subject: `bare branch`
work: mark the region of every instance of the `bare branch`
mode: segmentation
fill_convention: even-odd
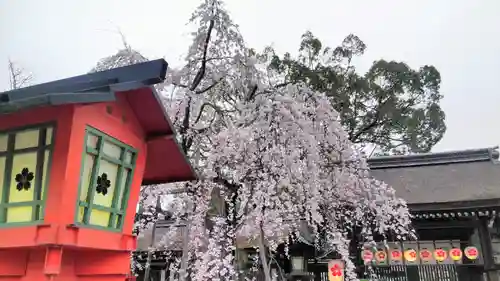
[[[186,85],[182,84],[172,83],[172,85],[176,86],[174,87],[185,88],[190,88]]]
[[[208,91],[217,85],[222,79],[223,78],[216,80],[214,83],[204,89],[194,92],[197,94],[201,94],[204,93]]]
[[[258,89],[258,86],[256,85],[254,86],[253,86],[246,100],[249,101],[253,99]]]
[[[8,65],[9,78],[10,84],[10,88],[11,90],[21,88],[30,85],[33,79],[33,75],[27,72],[11,60],[9,58]]]
[[[223,114],[222,109],[217,106],[207,102],[204,102],[201,107],[197,117],[194,123],[194,124],[198,123],[202,115],[203,111],[206,106],[209,106],[213,108],[216,112],[222,116]]]
[[[189,122],[190,116],[191,110],[190,112],[191,102],[191,98],[189,98],[186,105],[185,110],[184,117],[181,128],[180,129],[180,133],[184,136],[185,136],[189,127]],[[188,138],[184,137],[182,139],[181,145],[184,153],[187,153],[191,145],[191,138],[187,139]]]
[[[200,83],[204,77],[205,76],[207,59],[208,47],[213,29],[214,28],[215,20],[211,18],[209,25],[203,48],[203,54],[201,66],[193,81],[192,86],[191,84],[190,90],[194,91],[196,88]]]

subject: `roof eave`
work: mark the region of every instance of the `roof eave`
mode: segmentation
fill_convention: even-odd
[[[159,94],[154,87],[150,87],[151,91],[158,103],[161,107],[165,120],[170,128],[170,132],[165,132],[164,137],[170,137],[175,144],[177,148],[182,155],[185,162],[188,166],[193,176],[187,177],[183,177],[182,180],[177,181],[190,181],[199,178],[197,173],[194,169],[191,163],[188,159],[186,154],[179,143],[176,137],[177,133],[169,117],[165,107],[161,98]],[[158,137],[158,132],[154,132],[146,136],[146,139]],[[157,182],[153,184],[158,184]]]
[[[175,131],[166,111],[159,94],[152,86],[153,85],[164,81],[168,66],[167,62],[162,59],[154,60],[107,70],[73,77],[13,90],[4,92],[0,92],[0,111],[6,114],[37,106],[103,102],[116,100],[115,93],[124,92],[146,88],[151,92],[162,111],[165,124],[158,132],[145,132],[149,136],[154,135],[171,136],[176,145],[183,157],[184,161],[191,171],[191,175],[174,178],[170,178],[168,182],[189,180],[196,179],[196,173],[175,138]]]
[[[458,201],[442,202],[422,203],[418,203],[408,204],[408,207],[411,212],[418,212],[441,211],[453,211],[466,210],[478,208],[500,208],[500,198],[495,198],[493,199],[484,199],[474,200]]]
[[[160,141],[167,141],[175,146],[176,155],[180,155],[178,162],[182,162],[183,168],[182,170],[184,171],[188,170],[190,172],[183,172],[178,175],[173,176],[165,174],[165,176],[158,176],[148,177],[146,172],[142,184],[143,185],[150,185],[163,184],[177,182],[190,181],[198,179],[198,175],[194,169],[185,152],[184,153],[175,136],[175,130],[172,134],[161,136],[155,136],[147,141],[148,146],[151,142]],[[148,148],[148,154],[150,149]]]
[[[488,148],[454,151],[433,153],[427,153],[410,155],[400,156],[386,156],[376,157],[368,159],[368,164],[372,170],[375,169],[385,169],[392,168],[413,167],[420,166],[439,165],[450,164],[471,162],[490,161],[496,161],[498,158],[499,152],[497,151],[498,147],[492,147]]]
[[[73,77],[4,92],[0,92],[0,107],[5,106],[11,109],[23,109],[22,105],[32,106],[41,105],[60,105],[70,103],[85,103],[100,102],[104,100],[109,100],[113,96],[115,92],[126,91],[150,86],[164,81],[168,65],[166,61],[161,59],[141,63],[122,67],[99,72],[91,73]]]

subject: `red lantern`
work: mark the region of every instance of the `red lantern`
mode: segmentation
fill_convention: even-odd
[[[420,256],[421,260],[424,260],[422,261],[427,262],[431,260],[432,259],[432,255],[431,251],[427,250],[428,249],[424,249],[420,251]]]
[[[442,249],[436,249],[434,252],[434,257],[437,261],[441,262],[447,259],[448,255],[446,251]]]
[[[373,260],[374,256],[373,252],[371,250],[365,249],[367,250],[363,250],[362,254],[362,258],[365,263],[369,263]]]
[[[453,261],[458,261],[462,259],[462,252],[460,248],[454,248],[450,250],[450,256]]]
[[[337,276],[340,277],[342,276],[342,272],[338,264],[335,264],[331,269],[330,267],[330,271],[332,275],[332,276],[337,277]]]
[[[472,246],[468,247],[467,246],[464,250],[464,253],[467,258],[471,260],[476,260],[478,258],[479,254],[479,252],[477,248]]]
[[[391,253],[391,259],[395,261],[398,261],[402,260],[402,254],[401,250],[392,250]]]
[[[344,269],[344,265],[342,261],[338,260],[331,260],[328,265],[329,271],[328,278],[329,276],[329,281],[343,281],[344,279],[344,275],[343,273]]]
[[[413,249],[409,249],[405,251],[404,256],[407,261],[411,262],[415,262],[417,259],[417,252]]]
[[[387,258],[387,255],[385,251],[380,250],[376,252],[375,257],[378,262],[385,262]]]

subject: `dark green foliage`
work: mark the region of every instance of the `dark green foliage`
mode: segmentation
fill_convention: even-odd
[[[441,78],[437,68],[425,65],[416,71],[403,62],[379,60],[374,62],[368,72],[363,75],[359,74],[351,63],[353,58],[364,53],[366,46],[357,36],[351,34],[345,38],[340,46],[335,48],[323,47],[321,41],[310,32],[306,32],[302,37],[298,57],[293,59],[289,53],[280,58],[270,48],[266,52],[271,61],[271,68],[285,76],[287,82],[304,82],[317,91],[325,92],[331,99],[332,105],[340,114],[342,122],[352,142],[358,144],[373,144],[385,154],[420,153],[429,151],[442,137],[446,129],[445,122],[445,115],[439,104],[442,97],[439,92]]]

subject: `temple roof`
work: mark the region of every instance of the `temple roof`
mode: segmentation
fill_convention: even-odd
[[[396,190],[396,194],[407,201],[411,209],[425,209],[437,207],[443,208],[453,205],[457,208],[464,205],[471,205],[471,200],[483,204],[500,206],[500,165],[498,165],[498,154],[497,147],[491,148],[478,149],[400,156],[389,156],[372,158],[368,160],[371,170],[371,174],[376,178],[385,182],[390,185]]]

